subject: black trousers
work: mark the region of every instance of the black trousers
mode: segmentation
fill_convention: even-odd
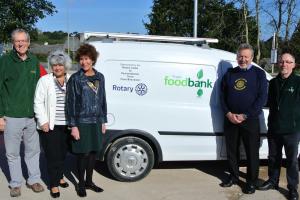
[[[287,178],[288,188],[291,190],[296,190],[299,182],[299,176],[298,172],[299,168],[298,163],[298,147],[300,135],[300,131],[299,133],[283,134],[285,135],[279,134],[275,134],[269,133],[268,136],[269,155],[269,159],[268,170],[269,180],[275,184],[278,184],[280,175],[281,164],[282,160],[282,148],[284,147],[285,151],[287,166],[286,170],[287,170],[286,176]]]
[[[47,133],[40,131],[40,137],[42,146],[44,150],[47,163],[47,166],[50,184],[50,188],[59,186],[59,182],[63,177],[64,163],[68,149],[69,139],[69,135],[70,135],[69,131],[66,126],[62,125],[55,125],[53,130],[51,130]]]
[[[224,123],[224,132],[226,143],[227,156],[229,165],[229,171],[232,179],[237,182],[239,178],[239,173],[240,143],[241,139],[244,145],[247,158],[246,163],[247,161],[247,178],[246,176],[247,183],[255,184],[257,180],[258,176],[259,168],[259,147],[260,143],[259,130],[260,132],[259,123],[259,119],[248,119],[240,124],[234,124],[230,122],[226,117]]]
[[[79,184],[78,182],[79,187],[84,187],[85,185],[89,185],[93,184],[92,178],[93,174],[93,170],[95,165],[96,159],[96,152],[93,152],[92,150],[92,152],[84,154],[85,153],[77,154],[77,162],[78,172],[78,176]],[[85,180],[84,175],[86,175],[86,179]]]

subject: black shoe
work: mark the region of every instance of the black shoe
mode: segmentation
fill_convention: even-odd
[[[247,182],[245,189],[245,194],[251,194],[255,193],[256,187],[255,189],[255,185],[248,183]]]
[[[87,196],[85,187],[79,187],[77,190],[77,195],[80,197],[86,197]]]
[[[298,200],[299,199],[299,195],[297,191],[298,190],[290,190],[289,193],[289,198],[287,199],[292,200]]]
[[[262,185],[258,187],[258,190],[264,190],[262,191],[273,189],[278,190],[279,187],[278,184],[275,184],[269,180],[268,180],[266,181],[262,184]]]
[[[105,191],[103,189],[97,186],[93,183],[89,184],[85,184],[85,189],[89,189],[95,192],[99,193]]]
[[[237,183],[237,181],[232,180],[234,179],[229,178],[228,180],[221,183],[220,186],[223,187],[231,187],[232,185],[236,185]]]
[[[60,197],[60,192],[53,193],[50,189],[50,194],[52,198],[56,198]]]
[[[62,183],[59,183],[59,186],[63,188],[65,188],[69,187],[69,184],[66,182]]]

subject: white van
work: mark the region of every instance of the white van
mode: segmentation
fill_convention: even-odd
[[[155,36],[147,36],[124,34],[98,33],[84,33],[81,37],[85,40],[94,36],[102,41],[93,41],[89,43],[95,46],[100,56],[95,68],[104,74],[105,78],[108,107],[108,131],[105,135],[102,153],[103,159],[107,164],[109,170],[114,177],[121,181],[136,181],[146,176],[150,171],[155,163],[167,161],[215,160],[226,159],[225,142],[223,135],[223,114],[220,103],[220,80],[228,68],[237,66],[236,59],[236,54],[208,47],[205,43],[216,42],[214,39]],[[260,158],[267,158],[268,152],[266,136],[266,119],[269,111],[265,109],[261,117],[261,138]],[[201,46],[189,45],[193,43],[202,43],[205,44]],[[267,73],[268,80],[272,77]]]

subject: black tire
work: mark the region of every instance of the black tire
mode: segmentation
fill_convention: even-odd
[[[118,139],[111,145],[106,157],[106,163],[109,171],[114,178],[120,181],[129,182],[138,181],[147,176],[153,167],[154,163],[154,155],[153,151],[151,147],[147,142],[142,139],[135,137],[124,137]]]

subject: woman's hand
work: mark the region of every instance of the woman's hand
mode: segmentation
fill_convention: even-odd
[[[102,134],[105,134],[106,132],[106,126],[103,122],[102,127]]]
[[[75,140],[79,140],[80,139],[80,135],[79,130],[77,127],[72,127],[71,134]]]
[[[49,131],[49,123],[48,122],[44,124],[41,126],[42,131],[46,133],[50,132]]]

